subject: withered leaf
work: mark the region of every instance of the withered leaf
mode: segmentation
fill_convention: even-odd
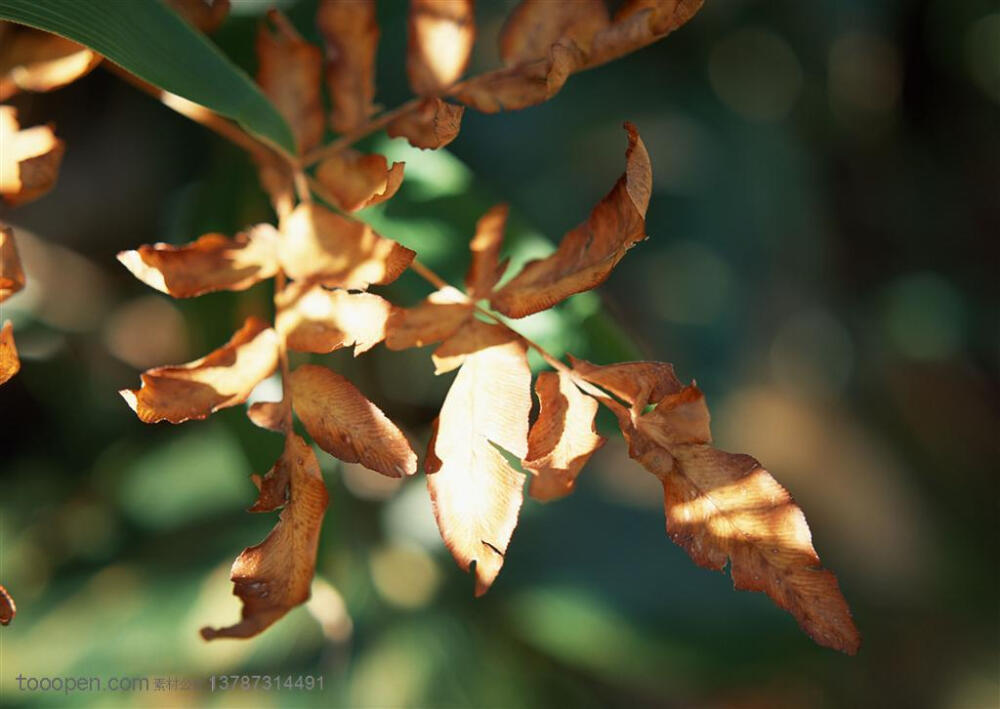
[[[657,41],[684,24],[693,17],[703,4],[704,0],[627,0],[617,12],[612,24],[594,35],[591,46],[587,64],[593,66],[607,62]]]
[[[278,310],[276,322],[277,331],[285,337],[289,348],[304,352],[325,353],[353,345],[355,357],[370,349],[385,338],[388,320],[392,311],[392,305],[382,297],[368,293],[353,293],[343,290],[330,291],[318,285],[302,286],[296,283],[286,288],[277,298]]]
[[[427,457],[427,480],[437,522],[443,538],[459,566],[468,571],[474,568],[477,597],[487,591],[500,571],[509,542],[515,528],[523,497],[524,475],[512,468],[496,445],[521,459],[527,452],[528,415],[531,407],[529,369],[524,346],[516,339],[469,354],[459,371],[445,399]]]
[[[203,32],[212,33],[223,23],[227,16],[230,8],[230,0],[167,0],[169,5],[191,24]]]
[[[507,69],[483,74],[457,85],[452,93],[457,100],[481,112],[488,113],[522,109],[545,102],[560,91],[570,75],[584,64],[585,57],[573,41],[564,40],[552,45],[545,57]]]
[[[507,328],[493,325],[472,317],[468,319],[432,353],[432,360],[435,365],[435,374],[441,374],[458,368],[468,356],[484,349],[508,342],[516,338],[515,333]]]
[[[379,154],[363,154],[350,150],[344,150],[322,161],[317,168],[316,177],[334,199],[337,207],[346,211],[354,211],[386,201],[396,193],[402,183],[405,162],[394,162],[390,168],[385,157]]]
[[[475,235],[470,244],[472,259],[465,281],[468,294],[474,301],[488,297],[506,269],[507,261],[500,263],[499,255],[503,240],[505,227],[509,210],[506,205],[497,205],[489,210],[477,221]]]
[[[6,321],[0,330],[0,384],[3,384],[13,377],[20,369],[20,363],[13,334],[13,326],[11,321]]]
[[[2,302],[23,288],[25,283],[25,278],[16,246],[12,227],[0,224],[0,302]]]
[[[0,154],[0,193],[5,201],[12,205],[18,205],[40,197],[52,188],[57,178],[64,149],[64,143],[56,137],[51,127],[46,125],[20,130],[15,109],[9,106],[0,106],[0,145],[4,146]]]
[[[534,473],[529,485],[529,493],[536,499],[547,501],[568,495],[572,491],[579,472],[592,455],[605,443],[605,439],[596,433],[595,421],[598,405],[597,401],[580,391],[566,372],[542,372],[537,378],[535,388],[540,404],[539,417],[531,427],[528,438],[528,452],[523,462],[524,468]]]
[[[416,456],[405,436],[388,417],[345,378],[323,367],[307,364],[297,368],[291,375],[292,403],[295,412],[315,442],[325,451],[345,462],[357,463],[390,477],[411,475],[416,472]]]
[[[454,140],[459,132],[465,107],[447,103],[438,97],[430,97],[422,100],[415,109],[405,113],[391,121],[386,128],[387,135],[392,138],[403,137],[414,147],[422,149],[437,149],[445,146]]]
[[[206,234],[190,244],[176,246],[163,243],[142,246],[135,250],[119,252],[117,259],[137,278],[157,290],[178,298],[194,297],[205,293],[223,290],[237,291],[244,290],[265,279],[273,277],[278,271],[277,251],[280,234],[270,224],[260,224],[232,238],[219,234]]]
[[[419,95],[435,95],[458,80],[464,72],[471,54],[476,34],[474,10],[474,0],[410,0],[408,27],[407,72],[412,90]]]
[[[568,355],[573,370],[589,382],[603,388],[636,408],[641,412],[647,404],[657,402],[667,395],[680,391],[682,386],[675,374],[673,364],[649,361],[628,362],[608,365],[595,365],[587,361]]]
[[[0,584],[0,625],[6,626],[12,621],[16,614],[16,605],[13,598],[4,587]]]
[[[592,211],[587,221],[570,231],[564,236],[555,253],[543,259],[531,261],[491,299],[492,307],[507,316],[518,318],[549,308],[572,295],[592,288],[605,281],[614,267],[631,247],[645,238],[645,215],[651,193],[651,168],[648,154],[634,126],[626,122],[625,127],[628,134],[628,147],[626,153],[626,171],[611,190]]]
[[[702,393],[693,385],[663,398],[652,411],[640,416],[633,410],[630,421],[619,413],[632,456],[661,480],[664,488],[667,531],[672,540],[684,548],[698,565],[722,571],[728,562],[736,589],[765,591],[777,605],[789,611],[817,643],[854,655],[860,644],[860,637],[833,573],[821,568],[804,515],[785,489],[753,457],[728,453],[712,448],[708,413]]]
[[[1,22],[4,27],[0,49],[0,100],[6,100],[19,91],[45,92],[62,87],[89,73],[101,62],[101,56],[89,49],[77,43],[59,36],[31,28]]]
[[[252,404],[247,410],[247,416],[254,424],[264,429],[279,432],[284,432],[290,420],[290,408],[287,400],[276,401],[259,401]]]
[[[374,112],[375,85],[374,81],[376,53],[379,31],[376,21],[374,0],[321,0],[318,8],[316,22],[325,45],[326,63],[326,80],[332,105],[331,122],[334,130],[343,133],[359,126]]]
[[[236,560],[231,570],[234,592],[243,601],[242,620],[235,625],[219,629],[208,627],[202,628],[201,634],[206,641],[221,637],[248,638],[260,633],[296,606],[309,599],[322,521],[328,502],[328,494],[313,450],[296,434],[288,434],[284,453],[266,478],[268,493],[263,488],[253,511],[268,511],[284,505],[277,524],[261,544],[245,549]]]
[[[512,12],[503,26],[500,37],[500,53],[504,63],[510,66],[546,57],[551,46],[562,40],[571,40],[586,54],[592,37],[610,24],[607,9],[603,0],[523,0]]]
[[[387,324],[386,345],[390,350],[400,350],[427,345],[447,338],[472,317],[473,307],[464,294],[450,286],[433,293],[417,306],[408,309],[398,308],[393,311]]]
[[[325,128],[321,89],[321,79],[323,59],[321,49],[303,40],[285,17],[276,11],[271,11],[268,16],[277,26],[277,32],[272,32],[265,22],[259,28],[256,43],[258,66],[257,81],[291,127],[300,153],[304,153],[322,141]]]
[[[278,339],[276,333],[258,318],[250,317],[226,344],[200,359],[187,364],[155,368],[141,374],[142,387],[137,390],[121,390],[121,395],[142,421],[152,423],[165,420],[174,423],[205,418],[219,409],[242,403],[246,400],[254,386],[274,371],[278,361]]]
[[[362,290],[373,284],[385,284],[394,281],[409,265],[415,256],[414,252],[389,239],[380,236],[365,223],[339,215],[314,203],[302,203],[281,222],[283,241],[279,254],[282,268],[290,278],[314,281],[327,286]]]

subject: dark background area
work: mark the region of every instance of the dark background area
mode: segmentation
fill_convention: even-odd
[[[865,641],[853,659],[817,646],[763,595],[734,591],[729,576],[698,568],[665,536],[660,483],[629,459],[611,420],[601,422],[610,441],[583,472],[575,495],[548,505],[527,499],[498,583],[479,601],[437,536],[422,474],[401,485],[319,453],[330,493],[312,600],[254,641],[204,644],[196,629],[235,621],[239,607],[226,576],[233,557],[265,536],[275,517],[243,512],[255,497],[248,475],[266,471],[280,451],[280,439],[249,424],[241,406],[180,426],[141,424],[116,393],[148,366],[192,360],[224,342],[249,312],[270,316],[270,285],[176,302],[137,283],[114,259],[118,251],[157,241],[180,243],[272,218],[250,162],[239,150],[101,70],[59,92],[15,99],[23,126],[52,120],[68,147],[59,183],[49,196],[1,216],[15,227],[29,284],[2,308],[15,325],[23,371],[0,390],[0,579],[17,598],[20,615],[0,633],[0,687],[5,705],[64,704],[66,697],[19,694],[16,674],[203,678],[226,672],[324,676],[323,693],[199,695],[198,702],[259,706],[831,706],[985,707],[998,705],[997,451],[1000,338],[996,292],[1000,227],[1000,11],[995,2],[741,2],[709,2],[690,24],[653,47],[573,78],[553,101],[521,112],[488,116],[466,111],[460,137],[444,151],[422,152],[377,135],[362,144],[408,162],[400,194],[360,215],[457,285],[468,263],[467,246],[476,218],[497,201],[511,204],[508,243],[516,263],[541,253],[585,216],[623,170],[624,119],[636,123],[651,155],[655,179],[645,241],[627,255],[604,287],[518,324],[557,355],[568,352],[600,362],[645,358],[674,362],[681,378],[696,379],[709,398],[717,446],[757,456],[803,507],[824,564],[836,572]],[[393,353],[380,346],[355,361],[346,352],[315,358],[344,373],[406,430],[419,452],[453,375],[434,378],[428,350]],[[406,100],[404,3],[382,2],[377,100],[388,108]],[[256,4],[236,2],[236,11],[213,39],[251,73]],[[479,2],[475,72],[497,65],[495,39],[510,3]],[[189,692],[77,696],[72,701],[95,705],[195,702]],[[401,304],[413,304],[430,289],[411,273],[380,292]],[[315,3],[305,0],[285,8],[308,37]],[[259,394],[272,399],[276,384],[265,381]]]

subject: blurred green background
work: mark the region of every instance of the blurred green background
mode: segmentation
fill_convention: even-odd
[[[646,241],[629,253],[603,288],[522,322],[523,332],[554,350],[604,362],[640,357],[670,361],[708,394],[718,446],[758,456],[803,506],[825,565],[836,571],[865,641],[852,659],[816,646],[762,594],[735,592],[728,576],[698,568],[665,536],[660,484],[628,458],[618,433],[604,420],[609,442],[584,471],[575,495],[547,506],[527,499],[499,582],[479,601],[437,535],[422,474],[402,485],[319,453],[331,493],[312,600],[254,641],[202,643],[196,630],[239,617],[227,570],[240,549],[264,538],[275,516],[244,513],[256,494],[247,476],[266,471],[281,450],[280,438],[251,426],[240,406],[194,424],[143,426],[116,393],[147,367],[191,360],[224,342],[247,313],[269,314],[270,286],[176,302],[144,287],[115,262],[115,252],[154,241],[180,242],[272,218],[251,164],[241,152],[101,70],[56,93],[16,98],[23,125],[53,120],[68,147],[59,184],[46,198],[1,216],[14,225],[29,280],[27,289],[3,305],[3,318],[13,318],[24,369],[0,391],[0,579],[17,598],[20,615],[0,633],[0,704],[436,707],[690,706],[701,707],[849,706],[986,707],[1000,704],[998,633],[997,439],[1000,338],[996,293],[1000,223],[1000,10],[992,0],[712,2],[687,26],[658,45],[572,79],[554,101],[522,112],[489,116],[467,111],[460,136],[446,151],[422,152],[377,135],[362,146],[408,162],[400,195],[361,216],[457,284],[477,216],[500,200],[513,208],[507,239],[516,262],[539,254],[584,217],[623,170],[623,119],[636,122],[653,160],[654,186]],[[357,360],[342,352],[317,359],[345,373],[422,447],[452,375],[436,378],[426,349],[393,354],[381,346]],[[223,673],[322,675],[324,691],[271,693],[191,691],[47,695],[18,692],[16,675],[204,678]],[[390,107],[405,100],[405,3],[381,2],[378,102]],[[261,3],[235,1],[235,12],[213,39],[252,72],[252,38]],[[497,65],[496,36],[511,2],[479,2],[475,71]],[[413,304],[430,290],[409,273],[382,292],[401,304]],[[283,4],[302,31],[312,38],[313,1]],[[273,399],[278,384],[269,380],[257,394]]]

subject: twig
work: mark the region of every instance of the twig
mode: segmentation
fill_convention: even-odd
[[[391,110],[383,112],[371,120],[344,134],[332,142],[314,149],[305,155],[300,162],[303,167],[308,167],[340,152],[365,137],[383,128],[396,119],[416,109],[422,101],[422,97],[415,97]]]

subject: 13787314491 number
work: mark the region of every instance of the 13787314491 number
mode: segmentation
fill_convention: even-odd
[[[299,675],[241,674],[233,675],[214,675],[209,677],[210,691],[311,691],[324,689],[324,678],[320,676]]]

